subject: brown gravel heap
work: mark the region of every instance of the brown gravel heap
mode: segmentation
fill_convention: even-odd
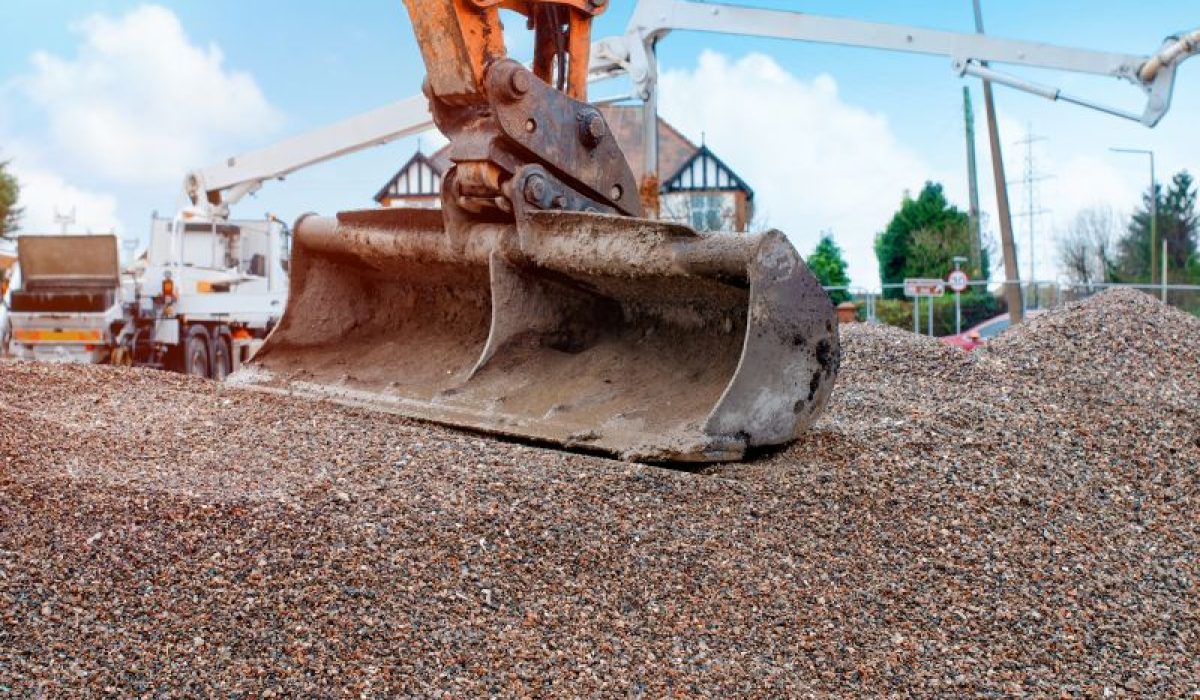
[[[1037,319],[970,355],[896,329],[855,326],[844,330],[845,360],[832,408],[806,441],[754,461],[687,473],[514,444],[339,407],[252,394],[158,372],[8,363],[0,371],[0,698],[87,696],[144,697],[610,697],[834,695],[1188,697],[1199,691],[1200,322],[1136,292],[1115,291]]]

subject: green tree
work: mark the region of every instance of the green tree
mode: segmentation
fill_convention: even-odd
[[[922,228],[912,232],[906,267],[907,277],[921,277],[944,278],[953,267],[953,257],[968,257],[971,251],[969,226],[963,225],[958,222],[950,221],[939,225]]]
[[[1156,253],[1161,254],[1162,241],[1167,242],[1169,277],[1180,280],[1187,279],[1196,268],[1197,239],[1200,234],[1200,218],[1196,211],[1197,192],[1193,179],[1184,169],[1175,175],[1168,190],[1164,193],[1160,185],[1156,185],[1153,193],[1148,188],[1143,196],[1141,206],[1133,215],[1128,228],[1117,244],[1116,279],[1123,282],[1148,282],[1154,277],[1151,273],[1151,220],[1154,200],[1157,200],[1157,232],[1159,249]]]
[[[0,237],[7,238],[17,231],[22,210],[16,206],[19,198],[20,187],[16,179],[8,170],[9,161],[2,161],[0,165]]]
[[[906,277],[944,277],[952,268],[952,256],[970,254],[969,225],[967,214],[949,203],[944,194],[942,184],[927,181],[917,198],[906,196],[885,230],[876,236],[875,250],[880,269],[881,280],[885,284],[901,283]],[[899,288],[885,289],[884,297],[894,299],[903,298],[903,290]]]
[[[822,235],[812,254],[806,260],[807,265],[821,284],[827,287],[844,287],[849,286],[850,282],[846,269],[847,265],[841,249],[834,241],[831,232],[826,231]],[[842,290],[830,291],[830,296],[834,304],[850,300],[851,296],[848,291]]]

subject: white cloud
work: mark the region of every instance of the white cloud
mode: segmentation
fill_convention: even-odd
[[[24,211],[20,227],[23,234],[54,233],[61,231],[61,225],[55,218],[56,214],[73,215],[74,222],[68,225],[69,232],[107,232],[120,230],[116,198],[111,195],[89,191],[73,186],[54,173],[43,169],[23,167],[19,162],[13,162],[11,166],[20,186],[20,205]]]
[[[695,70],[667,70],[661,76],[660,113],[693,140],[704,136],[709,146],[755,190],[756,206],[771,226],[785,232],[803,255],[810,253],[823,229],[831,229],[846,255],[853,285],[874,287],[880,282],[873,247],[874,235],[886,226],[906,190],[916,194],[927,179],[944,180],[917,153],[898,142],[885,116],[842,101],[833,78],[825,74],[807,81],[790,74],[768,56],[752,53],[734,62],[722,54],[704,51]]]
[[[192,44],[174,12],[156,5],[144,5],[117,19],[97,13],[72,27],[83,38],[76,57],[70,59],[39,51],[32,56],[32,72],[16,81],[16,90],[41,112],[45,125],[44,148],[48,151],[43,160],[76,169],[92,177],[121,183],[154,184],[179,182],[187,169],[205,165],[230,144],[258,140],[276,130],[281,120],[250,74],[226,69],[220,49],[214,45],[202,47]]]

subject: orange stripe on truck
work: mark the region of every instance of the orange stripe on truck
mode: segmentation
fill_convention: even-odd
[[[13,339],[18,342],[33,343],[65,342],[92,343],[103,341],[103,331],[94,329],[74,330],[43,330],[13,329]]]

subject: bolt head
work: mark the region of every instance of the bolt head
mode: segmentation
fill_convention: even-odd
[[[582,116],[580,124],[580,133],[582,142],[589,147],[595,147],[608,134],[607,127],[601,115],[597,112],[588,112]]]
[[[526,181],[524,188],[524,194],[526,201],[532,204],[539,204],[545,195],[547,187],[545,179],[539,175],[531,175]]]
[[[514,96],[522,96],[528,93],[531,87],[530,77],[527,71],[521,70],[517,70],[512,73],[509,79],[509,85]]]

